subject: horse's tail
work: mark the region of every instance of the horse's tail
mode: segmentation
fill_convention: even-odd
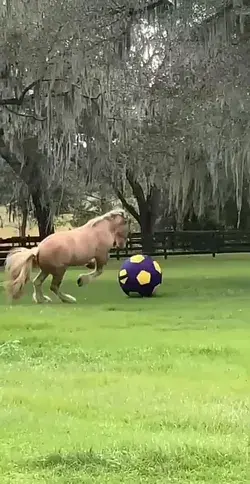
[[[31,249],[21,247],[17,247],[8,253],[5,263],[5,271],[8,279],[6,284],[6,288],[8,296],[12,299],[19,299],[22,295],[24,287],[30,279],[32,268],[37,262],[37,257],[39,249],[37,246]]]

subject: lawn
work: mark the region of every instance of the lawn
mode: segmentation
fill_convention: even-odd
[[[0,286],[1,323],[0,330],[0,480],[1,484],[165,484],[169,483],[188,484],[196,483],[237,484],[250,482],[249,464],[250,408],[250,256],[233,256],[171,258],[164,263],[160,260],[164,274],[164,282],[156,297],[149,299],[128,299],[121,291],[116,281],[117,263],[113,261],[99,280],[84,288],[76,287],[77,271],[69,271],[64,284],[65,291],[77,297],[77,305],[65,305],[56,301],[50,305],[37,306],[31,302],[31,287],[21,303],[7,306]]]

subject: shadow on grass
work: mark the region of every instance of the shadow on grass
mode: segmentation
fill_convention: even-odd
[[[53,470],[53,473],[62,474],[66,474],[72,472],[84,472],[90,474],[97,474],[101,472],[110,473],[135,473],[145,477],[154,475],[177,476],[191,474],[196,471],[199,472],[202,468],[202,472],[210,471],[217,474],[224,472],[225,467],[231,466],[231,471],[236,466],[242,464],[242,455],[238,452],[218,451],[218,449],[183,445],[182,447],[176,448],[169,451],[149,449],[141,452],[126,449],[119,451],[114,451],[111,455],[94,452],[92,449],[88,451],[67,454],[57,453],[52,454],[28,463],[28,467],[39,468],[45,470]]]
[[[37,468],[50,469],[54,469],[58,472],[67,470],[74,469],[74,471],[80,471],[83,469],[87,472],[91,473],[98,472],[101,468],[107,472],[112,471],[112,472],[121,470],[121,464],[118,460],[113,457],[108,458],[101,454],[97,453],[90,449],[89,451],[73,453],[63,454],[59,452],[51,454],[43,458],[36,460],[31,465]]]

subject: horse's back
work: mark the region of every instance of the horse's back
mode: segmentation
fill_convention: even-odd
[[[95,256],[95,243],[93,237],[93,232],[88,230],[82,230],[74,229],[70,231],[61,231],[50,235],[39,244],[39,256],[38,254],[39,265],[41,269],[50,272],[58,268],[66,268],[70,266],[84,265],[86,263]]]
[[[70,263],[71,255],[74,250],[74,240],[72,237],[72,231],[61,231],[50,235],[39,244],[39,250],[38,259],[40,268],[46,270],[50,270],[53,268],[63,267],[67,267]]]

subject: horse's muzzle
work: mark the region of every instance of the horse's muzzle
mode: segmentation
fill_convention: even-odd
[[[126,246],[126,244],[121,244],[117,247],[121,250],[123,250]]]
[[[120,249],[124,249],[126,246],[126,241],[119,241],[121,242],[117,243],[117,247]]]

